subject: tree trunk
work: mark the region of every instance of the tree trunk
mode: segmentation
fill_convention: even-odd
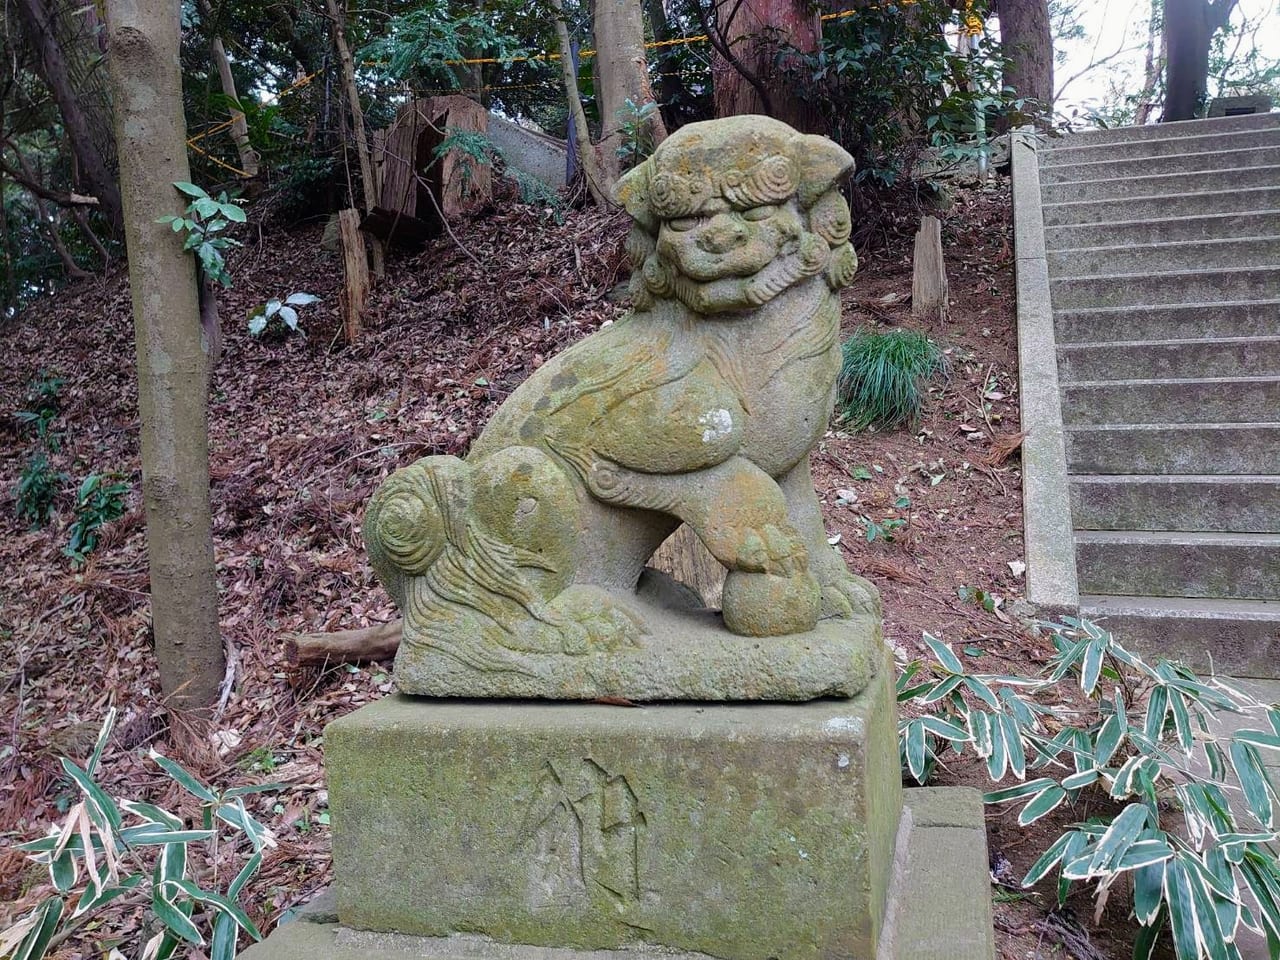
[[[550,0],[554,14],[554,25],[558,43],[562,72],[569,108],[574,124],[574,145],[590,196],[597,206],[608,205],[612,182],[607,179],[601,165],[599,155],[592,144],[580,95],[578,89],[572,47],[564,14],[563,0]]]
[[[633,107],[638,108],[654,101],[645,57],[643,9],[640,0],[595,0],[593,26],[599,82],[597,92],[601,118],[600,152],[613,180],[620,172],[619,148],[628,148],[622,129]],[[666,136],[666,129],[659,111],[654,111],[637,132],[651,152]]]
[[[239,99],[229,61],[221,35],[217,28],[208,0],[198,0],[199,13],[209,33],[211,55],[219,74],[221,88],[224,95],[235,101]],[[233,107],[230,112],[232,138],[237,148],[241,169],[248,178],[257,177],[259,170],[259,156],[250,143],[245,115]]]
[[[364,236],[359,228],[359,214],[353,207],[338,212],[339,235],[344,265],[344,327],[347,343],[354,344],[359,341],[362,329],[362,318],[369,291],[369,275]]]
[[[327,10],[332,23],[334,43],[338,54],[344,85],[351,113],[353,134],[355,138],[363,188],[364,212],[368,215],[377,204],[377,187],[355,75],[353,58],[345,36],[344,19],[335,0],[326,0]],[[372,238],[372,260],[374,277],[381,279],[385,273],[383,249],[381,241]]]
[[[43,0],[17,0],[16,8],[31,43],[38,53],[39,73],[50,89],[57,104],[87,190],[97,197],[100,208],[115,231],[119,231],[123,223],[120,189],[107,161],[93,137],[88,119],[77,97],[63,53],[58,43],[53,16]]]
[[[820,111],[806,99],[787,72],[787,64],[778,62],[780,46],[784,44],[806,53],[816,52],[821,46],[822,30],[817,8],[800,0],[715,0],[716,20],[705,25],[713,46],[712,69],[714,111],[716,117],[750,114],[767,114],[804,132],[822,133]]]
[[[1227,23],[1236,0],[1221,0],[1211,3],[1206,0],[1166,0],[1164,39],[1166,66],[1165,101],[1162,122],[1192,119],[1201,114],[1207,95],[1208,60],[1212,36]]]
[[[912,299],[911,311],[914,318],[932,321],[945,322],[948,316],[949,306],[948,284],[941,238],[941,224],[937,217],[924,216],[914,241]]]
[[[167,223],[156,223],[158,214],[181,214],[186,204],[172,183],[190,180],[179,61],[180,7],[169,0],[109,0],[107,21],[135,333],[138,371],[143,488],[154,641],[162,690],[174,708],[203,711],[216,703],[226,667],[220,632],[209,497],[207,397],[209,374],[209,344],[202,338],[195,262]]]
[[[1040,110],[1050,110],[1054,97],[1052,41],[1048,0],[1000,0],[998,9],[1002,52],[1006,58],[1003,79],[1004,86],[1013,89],[1020,98],[1035,100]]]
[[[1157,88],[1164,68],[1164,56],[1160,44],[1161,20],[1163,0],[1151,0],[1148,27],[1148,38],[1145,58],[1143,87],[1135,113],[1134,124],[1146,126],[1154,109]]]

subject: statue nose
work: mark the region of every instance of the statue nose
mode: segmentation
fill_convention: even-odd
[[[747,228],[738,216],[726,213],[721,213],[713,216],[708,224],[699,233],[698,246],[709,253],[725,253],[742,244],[747,238]]]

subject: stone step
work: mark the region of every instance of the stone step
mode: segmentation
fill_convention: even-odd
[[[1231,339],[1267,337],[1280,333],[1280,299],[1210,302],[1121,307],[1094,307],[1054,311],[1055,334],[1058,345],[1081,343],[1168,341],[1207,338]]]
[[[1068,469],[1071,474],[1186,474],[1195,475],[1274,474],[1280,461],[1280,422],[1248,424],[1103,424],[1066,429],[1066,450]]]
[[[1265,600],[1280,598],[1280,535],[1131,531],[1076,531],[1075,540],[1080,593],[1104,595],[1186,597]]]
[[[1081,224],[1108,223],[1147,219],[1155,219],[1275,209],[1280,208],[1280,187],[1255,187],[1241,190],[1227,190],[1217,189],[1191,194],[1181,192],[1156,196],[1095,200],[1068,199],[1060,203],[1045,202],[1042,207],[1045,227]]]
[[[1216,213],[1207,215],[1047,227],[1045,233],[1046,248],[1051,252],[1064,249],[1110,245],[1167,243],[1177,241],[1231,239],[1242,237],[1280,237],[1280,209],[1243,213]]]
[[[1241,533],[1280,533],[1280,475],[1078,475],[1070,477],[1072,520],[1076,528],[1083,530],[1119,530],[1224,532]]]
[[[1040,176],[1042,185],[1115,179],[1206,171],[1227,171],[1276,164],[1278,155],[1276,146],[1268,144],[1260,146],[1231,149],[1212,148],[1204,152],[1177,153],[1153,157],[1121,158],[1108,158],[1055,164],[1041,169]]]
[[[1280,376],[1280,335],[1265,337],[1183,339],[1166,341],[1112,341],[1061,344],[1057,349],[1059,376],[1063,382],[1137,378],[1146,379],[1259,376]],[[1280,333],[1280,322],[1275,327]]]
[[[1179,194],[1189,195],[1193,200],[1196,193],[1280,186],[1280,163],[1237,169],[1225,169],[1210,167],[1197,170],[1171,174],[1141,175],[1112,180],[1062,181],[1041,185],[1043,203],[1093,201],[1122,198],[1127,199]]]
[[[1255,264],[1247,267],[1186,270],[1175,272],[1120,272],[1113,274],[1051,278],[1051,304],[1055,311],[1089,307],[1130,307],[1209,302],[1280,299],[1280,265]]]
[[[1106,143],[1090,143],[1070,137],[1057,141],[1050,141],[1052,145],[1040,150],[1038,156],[1041,174],[1048,168],[1097,161],[1161,157],[1187,153],[1195,153],[1269,146],[1280,150],[1280,125],[1269,127],[1156,139],[1135,140]]]
[[[1242,264],[1263,263],[1280,263],[1280,234],[1273,236],[1257,237],[1245,236],[1208,240],[1187,240],[1149,244],[1128,243],[1048,251],[1047,256],[1050,276],[1082,276],[1128,272],[1148,272],[1169,273],[1178,271],[1236,267]]]
[[[1156,597],[1124,597],[1085,595],[1080,597],[1080,616],[1100,623],[1124,643],[1153,656],[1182,661],[1197,669],[1212,668],[1220,674],[1236,677],[1280,678],[1280,602],[1252,600],[1214,600]]]
[[[1061,384],[1064,425],[1164,423],[1194,423],[1209,420],[1220,423],[1254,423],[1267,421],[1280,414],[1280,377],[1216,378],[1080,381]]]
[[[1047,141],[1050,150],[1063,148],[1174,139],[1189,137],[1210,136],[1252,130],[1268,130],[1280,127],[1280,113],[1271,113],[1219,118],[1203,119],[1086,131]]]

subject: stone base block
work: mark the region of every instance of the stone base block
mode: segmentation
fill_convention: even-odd
[[[882,927],[902,804],[892,673],[884,664],[864,691],[853,699],[791,704],[666,704],[635,708],[572,703],[443,701],[392,696],[331,724],[326,733],[338,917],[349,928],[430,937],[470,934],[505,943],[592,951],[646,947],[705,954],[726,960],[842,960],[873,957]]]
[[[906,806],[899,835],[885,924],[877,952],[846,954],[847,960],[994,960],[994,946],[984,825],[979,797],[975,791],[956,788],[906,790]],[[562,948],[504,944],[481,936],[422,937],[354,930],[338,924],[331,896],[320,897],[294,921],[277,929],[265,942],[245,950],[240,960],[515,960],[712,960],[706,955],[636,945],[623,950],[586,951]]]

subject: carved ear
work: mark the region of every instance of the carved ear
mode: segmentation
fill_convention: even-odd
[[[828,138],[817,135],[802,135],[793,144],[793,154],[801,169],[801,181],[798,193],[802,207],[808,208],[821,196],[853,172],[855,165],[853,157],[840,146]]]
[[[624,207],[630,216],[644,229],[650,233],[656,233],[658,224],[652,210],[649,192],[649,186],[652,175],[653,165],[651,160],[646,160],[623,175],[616,183],[613,190],[613,199]]]

